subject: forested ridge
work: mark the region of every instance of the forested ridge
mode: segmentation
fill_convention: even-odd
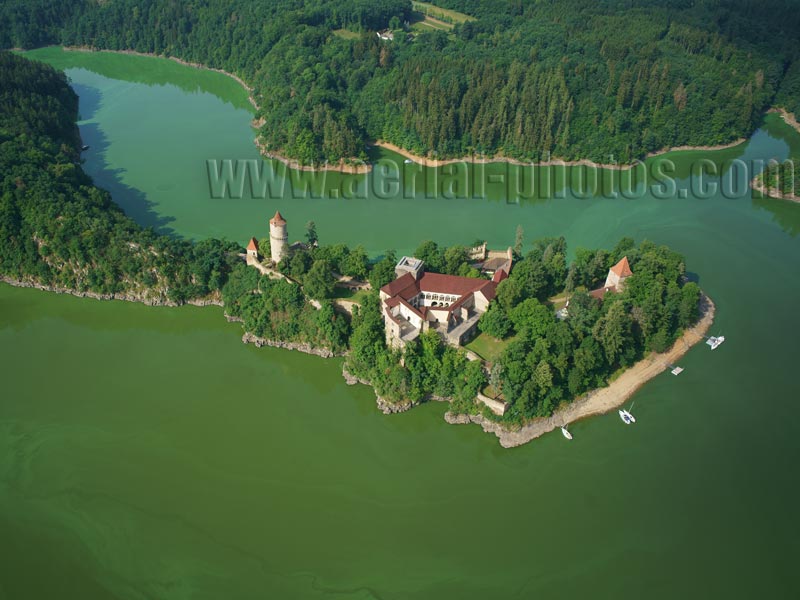
[[[228,0],[224,2],[160,0],[45,0],[34,3],[10,0],[0,7],[0,45],[29,47],[52,43],[165,54],[236,73],[253,86],[263,122],[260,133],[267,149],[306,162],[363,156],[367,141],[380,138],[421,154],[457,156],[473,153],[535,159],[550,156],[626,161],[666,147],[725,143],[749,134],[757,125],[764,110],[775,102],[797,111],[799,14],[790,0],[536,0],[436,0],[432,3],[476,17],[447,31],[405,32],[418,16],[408,0]],[[389,26],[396,32],[392,41],[381,41],[374,32]],[[359,35],[337,36],[342,29]]]
[[[194,243],[162,235],[141,227],[125,215],[104,190],[95,187],[80,165],[80,140],[76,124],[78,100],[63,74],[46,65],[5,52],[0,53],[0,274],[12,279],[33,281],[46,286],[100,294],[128,294],[146,300],[178,303],[217,294],[227,278],[234,256],[240,249],[237,244],[215,240]]]

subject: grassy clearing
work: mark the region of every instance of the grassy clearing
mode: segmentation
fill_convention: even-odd
[[[355,39],[359,38],[361,34],[345,29],[339,29],[331,31],[333,34],[341,38],[349,40]]]
[[[423,33],[434,31],[442,31],[449,32],[454,26],[425,17],[423,20],[417,21],[411,24],[410,28],[412,32]]]
[[[456,24],[463,23],[467,21],[475,20],[475,18],[453,10],[443,8],[424,2],[412,1],[413,9],[428,17],[450,24]]]
[[[344,299],[356,302],[361,304],[370,292],[367,290],[354,290],[338,286],[334,288],[333,297],[337,299]]]
[[[499,340],[484,333],[481,333],[469,343],[465,347],[473,352],[486,361],[491,362],[495,362],[500,356],[507,345],[513,338],[509,338],[504,340]]]

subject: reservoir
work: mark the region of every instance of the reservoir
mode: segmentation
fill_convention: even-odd
[[[700,343],[681,360],[682,376],[659,375],[635,395],[637,426],[625,428],[615,413],[575,423],[570,444],[557,432],[510,451],[475,426],[449,426],[441,419],[447,407],[434,402],[393,417],[378,413],[371,388],[344,385],[340,360],[242,345],[240,326],[226,322],[219,307],[167,308],[90,300],[0,285],[0,538],[0,598],[151,599],[295,599],[411,600],[609,597],[674,598],[792,597],[797,593],[794,558],[800,554],[796,461],[800,458],[796,335],[800,328],[800,204],[750,197],[607,197],[512,200],[495,191],[486,198],[372,198],[210,198],[206,170],[208,159],[258,159],[246,90],[226,76],[161,59],[47,49],[26,53],[65,70],[79,96],[86,169],[140,223],[186,238],[266,236],[267,220],[278,208],[288,221],[290,240],[303,238],[305,222],[315,220],[322,243],[362,244],[373,256],[391,248],[410,253],[424,239],[467,244],[484,237],[492,247],[513,244],[515,228],[522,224],[526,240],[564,235],[570,248],[612,247],[623,235],[667,244],[686,257],[687,267],[718,306],[712,335],[725,334],[727,343],[713,352]],[[749,161],[785,158],[800,136],[771,115],[746,144],[720,152],[670,154],[688,188],[690,164],[699,158]]]

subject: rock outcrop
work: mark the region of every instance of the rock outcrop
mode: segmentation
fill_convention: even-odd
[[[246,344],[253,344],[259,348],[266,346],[290,350],[294,350],[308,354],[319,356],[325,358],[330,358],[344,355],[341,353],[337,353],[327,348],[315,347],[308,343],[291,342],[276,340],[271,340],[253,335],[252,333],[245,332],[242,337],[242,342]]]

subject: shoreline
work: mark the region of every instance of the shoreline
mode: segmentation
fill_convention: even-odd
[[[786,124],[790,126],[800,133],[800,123],[797,119],[794,113],[788,112],[785,108],[781,107],[772,107],[766,112],[769,114],[778,114],[782,117]]]
[[[263,158],[277,160],[284,164],[287,168],[299,171],[313,172],[330,171],[340,172],[346,174],[367,174],[371,172],[373,168],[371,164],[355,159],[349,162],[342,158],[338,163],[330,163],[326,162],[321,165],[303,165],[294,159],[290,159],[277,153],[267,150],[262,141],[256,136],[254,143]],[[252,125],[256,125],[256,120]]]
[[[20,280],[0,275],[0,283],[4,283],[13,287],[35,289],[60,294],[71,295],[80,298],[89,298],[102,301],[119,300],[139,303],[149,306],[177,307],[185,305],[200,306],[224,306],[222,301],[214,298],[198,299],[192,299],[180,304],[160,296],[156,297],[150,297],[137,293],[125,292],[105,294],[89,291],[80,291],[72,289],[46,285],[33,281]]]
[[[561,166],[568,167],[583,166],[607,170],[628,171],[635,167],[641,160],[628,164],[597,163],[588,159],[572,160],[568,161],[556,158],[544,161],[525,161],[500,155],[488,156],[466,156],[459,158],[435,159],[417,155],[390,142],[382,140],[375,140],[371,145],[386,149],[425,167],[432,168],[466,162],[476,164],[506,163],[519,166],[538,167]],[[748,138],[740,138],[729,143],[711,146],[683,146],[667,148],[646,154],[644,160],[672,152],[701,151],[713,152],[732,148],[746,142]]]
[[[508,163],[513,165],[542,167],[557,166],[573,167],[583,166],[608,170],[623,171],[631,170],[639,162],[672,152],[699,151],[713,152],[732,148],[746,142],[748,138],[743,137],[729,143],[717,145],[694,146],[686,145],[667,148],[647,153],[641,161],[628,164],[599,163],[586,159],[565,161],[557,158],[537,162],[520,160],[500,155],[486,156],[467,156],[459,158],[435,159],[417,155],[390,142],[378,139],[368,144],[386,149],[425,167],[435,168],[451,164],[467,162],[477,164]],[[322,165],[304,165],[277,152],[267,150],[257,135],[254,142],[262,157],[278,160],[291,169],[302,171],[332,171],[347,174],[369,174],[373,169],[373,165],[355,158],[341,160],[337,163],[326,163]],[[61,46],[65,51],[88,52],[108,52],[136,56],[168,59],[184,66],[212,71],[228,76],[240,84],[248,93],[248,99],[257,114],[260,108],[253,94],[253,88],[237,75],[224,70],[206,66],[200,63],[193,63],[174,56],[140,52],[133,50],[107,50],[84,46]],[[251,123],[254,129],[259,130],[261,120],[256,116]],[[783,111],[786,115],[791,115],[796,128],[800,131],[800,126],[791,114],[781,109],[769,109]]]
[[[237,75],[221,69],[206,66],[200,63],[193,63],[171,55],[139,52],[134,50],[115,50],[103,49],[86,46],[61,46],[64,51],[69,52],[86,52],[84,53],[103,52],[143,57],[168,59],[184,66],[219,73],[227,76],[231,78],[241,85],[248,93],[248,100],[253,108],[258,111],[259,107],[253,95],[253,88],[248,85],[242,78]]]
[[[241,339],[244,344],[252,344],[257,348],[261,348],[265,346],[282,349],[298,351],[306,354],[313,355],[323,358],[332,358],[343,357],[344,353],[337,353],[326,347],[318,347],[306,342],[296,342],[277,340],[259,337],[249,332],[245,331]],[[241,322],[241,321],[226,315],[226,319],[230,322]]]
[[[576,421],[610,412],[622,405],[638,391],[644,384],[668,369],[668,364],[676,362],[687,353],[690,348],[701,341],[712,325],[716,306],[708,296],[701,294],[701,316],[697,323],[689,329],[664,353],[652,353],[625,370],[621,375],[606,387],[594,390],[565,406],[556,410],[552,416],[535,420],[514,430],[506,429],[499,423],[487,419],[481,415],[457,415],[449,412],[445,414],[445,419],[448,423],[455,424],[475,423],[481,426],[484,432],[493,433],[498,437],[502,447],[509,448],[525,444],[566,424],[571,424]]]
[[[248,100],[257,114],[261,110],[253,94],[254,90],[240,76],[224,70],[207,66],[200,63],[193,63],[172,55],[139,52],[134,50],[110,50],[84,46],[62,46],[63,50],[69,52],[83,52],[87,53],[102,52],[151,58],[159,58],[171,60],[181,65],[193,68],[206,70],[222,74],[231,78],[241,85],[248,93]],[[365,174],[371,172],[372,166],[364,161],[356,160],[349,162],[343,159],[336,163],[319,166],[304,165],[295,160],[267,150],[257,135],[253,141],[263,158],[278,160],[291,169],[301,171],[335,171],[350,174]],[[251,122],[251,126],[257,130],[263,125],[263,119],[256,115]]]
[[[761,198],[768,198],[787,201],[796,203],[800,203],[800,197],[793,193],[787,194],[770,187],[766,187],[763,180],[759,178],[761,175],[755,177],[751,180],[749,185],[752,190],[761,194]]]
[[[761,194],[761,198],[769,198],[791,202],[800,203],[800,196],[793,193],[787,194],[770,187],[765,186],[763,179],[759,179],[765,173],[763,172],[750,180],[749,186],[752,190]],[[800,134],[800,124],[794,114],[781,107],[771,107],[766,114],[779,114],[783,121]]]
[[[606,387],[593,390],[556,410],[550,417],[537,419],[515,429],[508,429],[500,423],[486,418],[481,414],[455,414],[447,411],[443,419],[450,424],[477,424],[487,433],[494,433],[503,448],[511,448],[525,444],[566,424],[570,424],[583,419],[607,413],[621,406],[646,383],[667,369],[669,364],[677,362],[693,346],[704,339],[713,322],[715,306],[712,300],[703,293],[701,297],[701,316],[697,323],[678,338],[670,349],[663,353],[652,353],[625,370]],[[16,287],[33,289],[99,300],[121,300],[141,303],[147,306],[175,307],[189,305],[201,307],[210,305],[224,307],[223,301],[214,299],[192,300],[179,304],[163,298],[148,298],[139,294],[125,293],[101,294],[94,292],[83,292],[0,276],[0,282]],[[344,357],[348,352],[334,352],[327,348],[318,348],[305,342],[289,342],[258,337],[244,330],[241,340],[245,344],[252,344],[258,348],[265,346],[296,351],[326,359]],[[394,403],[383,400],[371,382],[352,376],[343,363],[342,375],[347,385],[362,384],[371,388],[376,397],[377,408],[385,415],[406,412],[421,403],[406,401]],[[421,401],[449,401],[449,399],[430,396]],[[222,313],[228,322],[240,322],[242,320]]]

